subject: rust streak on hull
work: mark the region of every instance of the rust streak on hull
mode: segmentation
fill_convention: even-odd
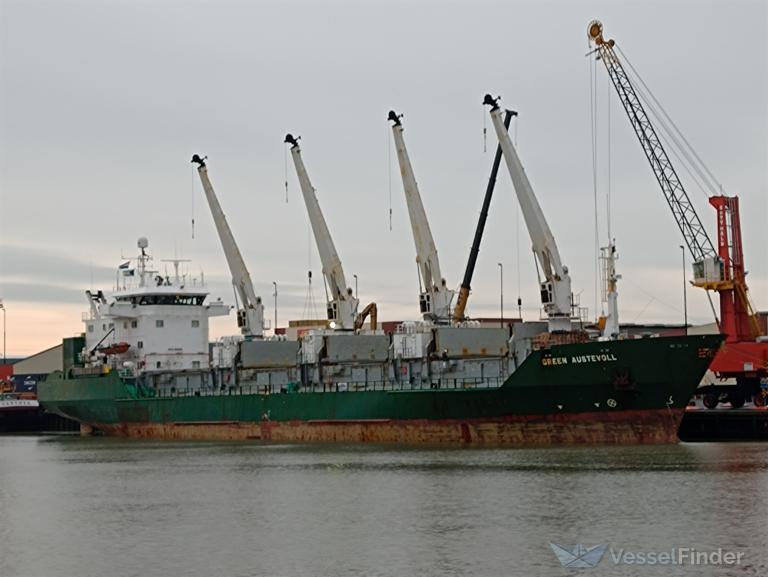
[[[484,446],[535,446],[589,444],[656,444],[677,442],[677,429],[683,414],[683,409],[658,409],[651,410],[565,414],[537,416],[515,416],[486,420],[408,420],[326,421],[196,422],[172,423],[126,422],[118,424],[95,424],[96,428],[108,435],[135,438],[177,440],[221,440],[234,441],[257,440],[272,442],[323,443],[363,443],[471,445]]]

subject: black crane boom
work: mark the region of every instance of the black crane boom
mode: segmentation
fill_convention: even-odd
[[[496,151],[480,214],[463,279],[459,293],[457,304],[454,310],[454,323],[463,320],[470,289],[472,279],[487,218],[491,200],[493,193],[502,157],[501,145],[497,145]],[[514,111],[506,110],[504,122],[506,129],[509,129],[511,118],[518,114]]]

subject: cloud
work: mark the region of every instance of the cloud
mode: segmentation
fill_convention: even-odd
[[[63,286],[88,286],[91,278],[97,279],[114,277],[114,270],[102,265],[89,263],[87,259],[83,259],[55,250],[35,248],[4,244],[0,246],[0,284],[4,285],[13,281],[27,283],[31,285],[41,282],[44,284],[59,283]]]
[[[315,300],[323,311],[324,291],[317,252],[308,230],[306,212],[283,139],[286,131],[301,135],[305,160],[350,284],[357,273],[361,303],[379,302],[381,318],[419,318],[413,242],[386,113],[392,108],[405,114],[406,141],[449,287],[456,288],[463,273],[495,146],[492,129],[483,143],[482,95],[490,90],[520,112],[514,127],[520,155],[583,303],[593,316],[596,298],[589,76],[585,28],[594,6],[586,1],[558,2],[554,20],[551,3],[457,2],[437,3],[410,1],[406,19],[388,2],[244,3],[223,0],[203,18],[183,2],[40,2],[3,2],[0,34],[0,291],[41,302],[83,302],[81,291],[92,285],[109,290],[120,254],[134,254],[136,237],[147,235],[157,259],[179,254],[204,270],[213,297],[234,303],[228,270],[197,175],[189,162],[192,153],[209,154],[212,180],[254,282],[268,309],[272,308],[272,281],[278,281],[280,321],[303,314],[307,268],[314,271]],[[766,122],[766,3],[725,0],[711,3],[664,2],[664,21],[641,3],[605,3],[600,10],[607,34],[616,38],[653,91],[729,192],[740,195],[745,252],[753,298],[766,309],[768,222]],[[678,318],[681,298],[679,232],[604,70],[598,68],[598,207],[601,243],[606,237],[605,209],[610,159],[612,230],[620,250],[620,306],[627,320],[667,321]],[[503,262],[507,312],[520,295],[532,318],[538,317],[538,286],[527,235],[506,170],[501,169],[473,282],[470,315],[497,314],[500,288],[498,262]],[[715,214],[682,173],[705,228],[715,236]],[[721,22],[739,22],[741,57],[733,59]],[[689,314],[711,318],[705,297],[690,290]],[[514,23],[514,34],[489,34],[489,15]],[[670,42],[648,43],[649,28]],[[682,49],[689,58],[668,58]]]
[[[34,283],[10,282],[0,281],[0,290],[2,294],[2,298],[7,302],[50,303],[80,303],[86,305],[85,295],[83,291],[59,285]]]

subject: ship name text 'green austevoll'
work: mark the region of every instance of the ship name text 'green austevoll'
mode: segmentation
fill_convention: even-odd
[[[613,362],[617,361],[616,355],[612,354],[610,354],[577,355],[569,357],[545,357],[541,359],[542,366],[549,366],[575,364],[592,363]]]

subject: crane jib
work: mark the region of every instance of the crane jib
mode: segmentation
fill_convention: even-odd
[[[463,320],[471,284],[488,215],[491,200],[494,191],[503,153],[500,145],[497,145],[493,163],[476,229],[468,260],[460,290],[457,304],[454,310],[454,323]],[[504,121],[504,126],[508,130],[513,116],[517,113],[506,109]]]
[[[493,194],[502,158],[502,150],[500,145],[497,145],[492,167],[474,237],[468,262],[462,284],[462,288],[470,289],[474,270],[476,263],[483,234],[488,215],[490,204]],[[505,114],[504,125],[506,129],[509,129],[511,119],[514,115],[513,111],[507,110]]]
[[[675,219],[695,262],[717,259],[717,252],[694,208],[630,80],[609,42],[598,43],[597,50],[627,114]]]

